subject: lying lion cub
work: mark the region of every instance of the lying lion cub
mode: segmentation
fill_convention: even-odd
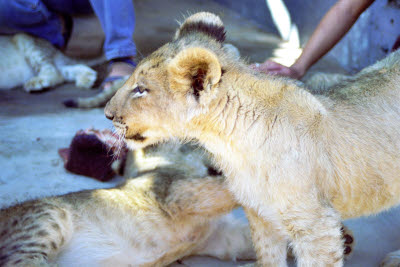
[[[235,219],[232,215],[224,215],[236,207],[236,203],[224,183],[224,178],[207,165],[203,150],[186,145],[180,146],[166,144],[162,146],[146,148],[142,153],[136,152],[134,163],[130,168],[131,172],[135,171],[137,177],[128,179],[123,185],[109,189],[88,190],[26,202],[15,206],[0,210],[0,266],[67,266],[165,266],[185,256],[192,255],[207,255],[226,260],[247,259],[255,259],[248,225]]]
[[[265,266],[286,266],[286,246],[288,242],[293,249],[299,266],[343,266],[343,244],[340,231],[340,220],[377,213],[400,202],[400,52],[396,52],[383,61],[384,68],[377,71],[373,68],[352,80],[337,86],[325,95],[311,95],[295,81],[256,73],[241,62],[233,58],[223,48],[225,33],[223,25],[218,17],[209,13],[199,13],[189,17],[178,29],[174,40],[159,49],[140,63],[131,77],[109,102],[105,110],[106,115],[125,138],[130,148],[139,148],[175,137],[184,140],[196,139],[215,155],[215,160],[227,176],[228,186],[248,214],[259,264]]]
[[[65,82],[74,82],[77,87],[89,89],[92,87],[97,77],[97,72],[92,69],[83,62],[68,57],[51,45],[48,41],[22,33],[9,36],[0,35],[0,90],[4,90],[23,85],[25,91],[30,92],[35,92],[44,90],[44,89],[56,86]],[[105,60],[100,59],[85,62],[94,64]]]

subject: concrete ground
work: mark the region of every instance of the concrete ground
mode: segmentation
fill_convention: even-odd
[[[0,165],[2,169],[0,176],[0,207],[28,199],[70,192],[85,189],[111,187],[121,182],[121,177],[106,183],[102,183],[92,179],[66,172],[61,159],[57,153],[58,148],[67,147],[76,131],[90,127],[99,129],[112,128],[111,123],[105,119],[102,109],[82,110],[65,108],[61,103],[66,98],[94,95],[98,90],[81,91],[69,83],[39,94],[28,94],[20,89],[0,92]],[[256,26],[221,6],[209,0],[192,1],[178,0],[169,1],[155,0],[135,1],[137,23],[135,38],[140,54],[144,56],[172,38],[173,32],[177,26],[176,19],[180,20],[189,13],[205,10],[219,14],[227,27],[227,41],[237,46],[244,57],[248,58],[250,62],[260,62],[274,55],[278,48],[282,48],[279,38],[259,30]],[[353,230],[357,244],[353,257],[347,262],[345,266],[377,266],[385,254],[400,248],[400,235],[395,227],[400,224],[399,209],[394,209],[378,216],[348,221],[344,222]],[[183,260],[184,266],[236,266],[237,263],[220,261],[205,257],[191,257]],[[323,61],[317,65],[316,69],[335,71],[341,71],[334,62]],[[236,210],[235,215],[244,219],[243,210]],[[281,49],[279,55],[291,55],[291,49],[286,53]],[[101,39],[101,33],[89,37]],[[79,47],[79,40],[78,45],[71,49],[72,53]],[[98,69],[104,76],[104,67]]]

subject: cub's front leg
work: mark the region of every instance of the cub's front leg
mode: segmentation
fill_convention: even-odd
[[[254,212],[247,210],[246,211],[251,227],[253,244],[255,248],[257,256],[257,266],[287,266],[286,259],[286,251],[287,239],[297,260],[297,265],[301,267],[335,266],[343,266],[343,243],[340,218],[332,208],[320,206],[314,207],[310,205],[298,205],[301,200],[295,201],[288,201],[288,205],[278,210],[281,218],[273,218],[273,221],[281,221],[281,227],[273,227],[273,225],[259,216]]]
[[[271,198],[271,208],[275,210],[277,214],[277,218],[271,218],[280,222],[283,234],[289,237],[289,244],[292,249],[297,261],[298,266],[343,266],[343,262],[344,242],[342,238],[341,226],[341,220],[339,215],[329,204],[329,203],[312,183],[310,179],[305,179],[305,177],[298,176],[298,180],[293,179],[289,180],[280,178],[280,182],[274,182],[275,187],[273,192],[270,192]]]
[[[343,260],[344,244],[341,231],[341,218],[331,205],[329,199],[325,194],[325,190],[330,186],[327,182],[323,184],[324,190],[320,189],[324,176],[320,177],[321,172],[315,159],[319,152],[312,146],[305,144],[301,145],[297,144],[285,146],[279,150],[279,146],[269,150],[274,152],[269,155],[270,162],[266,169],[266,175],[260,188],[261,181],[252,189],[259,194],[253,194],[253,206],[258,207],[257,214],[263,217],[266,221],[270,221],[275,223],[282,236],[287,236],[298,266],[302,267],[321,266],[343,266]],[[262,258],[258,260],[262,262],[266,260]],[[257,239],[252,241],[257,243]]]
[[[298,207],[292,207],[283,211],[282,220],[287,232],[291,240],[290,244],[297,259],[298,266],[343,266],[343,241],[341,237],[341,225],[339,216],[332,208],[326,207],[311,208],[306,210],[302,210]]]
[[[251,209],[245,208],[246,215],[248,219],[252,235],[253,245],[256,251],[257,259],[257,263],[247,266],[275,266],[280,267],[287,266],[286,260],[287,256],[287,237],[283,236],[281,232],[275,227],[270,223],[266,221],[262,218],[258,216],[256,212]]]

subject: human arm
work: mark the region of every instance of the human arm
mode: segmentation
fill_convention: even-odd
[[[374,0],[339,0],[325,15],[321,21],[305,46],[301,55],[292,66],[286,67],[275,62],[268,60],[258,66],[254,66],[254,68],[262,72],[268,73],[276,75],[288,76],[296,79],[300,79],[312,65],[325,55],[348,31],[356,21],[361,14],[371,5]]]

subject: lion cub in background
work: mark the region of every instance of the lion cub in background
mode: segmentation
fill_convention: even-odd
[[[30,92],[41,91],[47,88],[56,86],[65,82],[74,82],[77,87],[90,89],[96,81],[97,76],[97,72],[81,62],[66,56],[47,41],[41,38],[35,37],[23,33],[19,33],[11,36],[0,35],[0,55],[1,59],[0,64],[0,90],[10,89],[19,86],[23,86],[25,91]]]

